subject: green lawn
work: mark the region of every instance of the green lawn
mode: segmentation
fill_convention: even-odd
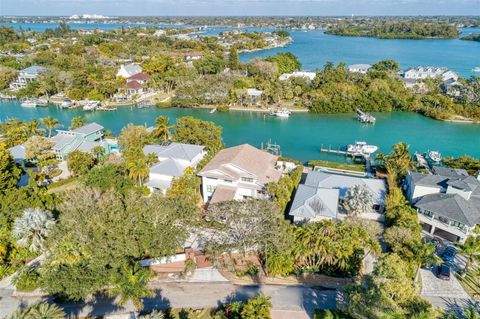
[[[312,160],[308,162],[309,166],[320,166],[343,170],[348,170],[360,172],[365,172],[366,168],[367,167],[363,164],[352,164],[333,162],[321,160]]]

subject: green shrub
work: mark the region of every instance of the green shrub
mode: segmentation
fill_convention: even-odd
[[[351,319],[353,318],[349,316],[338,310],[325,310],[315,309],[314,315],[313,319]]]
[[[229,112],[230,108],[227,106],[219,106],[218,108],[217,106],[217,111],[220,112]]]
[[[34,268],[26,266],[18,271],[17,275],[13,279],[12,281],[16,288],[21,291],[33,291],[39,287],[39,282],[40,276],[38,272]]]

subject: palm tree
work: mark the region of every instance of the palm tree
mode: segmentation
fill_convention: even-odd
[[[108,293],[113,296],[120,296],[119,304],[124,305],[130,299],[136,308],[142,308],[143,306],[142,298],[153,297],[154,293],[146,286],[152,275],[151,271],[144,269],[137,263],[133,265],[124,265],[121,269],[119,273],[114,276],[114,284]]]
[[[139,159],[134,159],[128,162],[127,163],[127,169],[129,173],[129,177],[133,179],[134,180],[138,181],[139,185],[142,185],[142,181],[149,175],[149,168],[147,163],[145,159],[141,158],[137,158]]]
[[[85,119],[79,116],[77,117],[72,118],[71,123],[69,129],[72,130],[73,130],[80,127],[85,125],[86,123]]]
[[[49,117],[42,118],[40,119],[40,123],[46,127],[48,131],[48,137],[51,137],[52,130],[58,127],[59,127],[63,126],[59,123],[58,119],[48,116]]]
[[[44,241],[48,236],[55,223],[51,212],[42,210],[38,208],[29,208],[24,211],[23,216],[16,219],[14,223],[12,233],[15,238],[17,238],[17,245],[24,247],[28,247],[29,251],[36,252],[42,250],[44,246]]]
[[[48,302],[42,302],[44,303],[39,303],[31,305],[25,308],[16,310],[9,319],[59,319],[64,318],[65,315],[63,310],[56,305],[47,303]]]
[[[165,144],[171,137],[171,133],[170,129],[174,126],[169,126],[169,118],[165,116],[161,116],[157,118],[156,117],[155,123],[156,121],[157,126],[155,127],[154,134],[157,137],[163,137]]]
[[[459,248],[460,249],[456,252],[459,254],[465,255],[467,260],[466,261],[465,270],[464,275],[468,272],[470,267],[473,262],[473,261],[478,260],[480,259],[480,237],[476,236],[469,236],[463,244],[457,244]]]
[[[25,123],[24,125],[25,129],[26,132],[29,137],[43,133],[44,129],[40,127],[40,125],[38,121],[34,119],[30,121]]]
[[[347,211],[349,213],[353,216],[358,216],[363,213],[368,213],[372,210],[373,204],[373,198],[372,194],[368,188],[364,185],[355,185],[349,189],[344,197],[343,202],[343,206]]]

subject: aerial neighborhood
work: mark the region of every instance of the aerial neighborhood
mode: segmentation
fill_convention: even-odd
[[[440,61],[414,56],[409,60],[378,59],[380,42],[396,54],[431,43],[474,51],[478,36],[469,29],[480,26],[477,16],[433,17],[285,17],[203,17],[194,15],[183,17],[76,15],[52,17],[0,16],[0,318],[13,319],[107,318],[144,319],[441,319],[480,318],[480,161],[478,157],[480,109],[480,78],[453,58]],[[350,55],[323,61],[329,54],[338,55],[348,48]]]

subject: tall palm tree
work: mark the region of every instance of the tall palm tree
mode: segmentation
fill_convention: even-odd
[[[129,177],[133,179],[134,180],[138,181],[139,185],[142,185],[143,180],[149,175],[149,168],[147,163],[145,159],[141,158],[137,158],[139,159],[131,159],[133,160],[127,162],[127,169],[129,173]]]
[[[72,130],[73,130],[80,127],[85,125],[86,123],[85,119],[82,117],[79,116],[77,117],[72,118],[71,123],[69,129]]]
[[[46,127],[48,131],[48,137],[51,137],[52,130],[58,127],[59,127],[63,126],[59,123],[58,119],[48,116],[49,117],[42,118],[40,119],[40,123]]]
[[[38,135],[44,132],[44,129],[40,127],[40,123],[35,119],[25,123],[24,125],[25,129],[26,132],[29,137],[36,135]]]
[[[44,247],[44,243],[55,223],[51,212],[42,210],[38,208],[29,208],[24,211],[23,216],[17,218],[14,222],[12,233],[17,240],[17,245],[24,247],[28,247],[29,250],[33,252],[41,251]]]
[[[155,119],[156,124],[157,124],[154,131],[154,135],[157,137],[163,137],[165,144],[171,137],[171,131],[170,131],[173,126],[170,126],[169,119],[169,118],[165,116],[161,116]]]
[[[108,293],[113,296],[119,296],[120,300],[119,301],[120,305],[124,305],[130,299],[137,309],[141,309],[143,305],[142,299],[148,297],[153,297],[154,293],[146,286],[153,274],[148,270],[142,268],[137,262],[133,265],[124,265],[121,269],[119,273],[114,276],[114,284]]]
[[[468,272],[470,267],[473,262],[473,261],[478,260],[480,259],[480,237],[476,236],[469,236],[463,244],[457,244],[459,248],[460,249],[456,252],[459,254],[465,255],[466,257],[465,274]]]

